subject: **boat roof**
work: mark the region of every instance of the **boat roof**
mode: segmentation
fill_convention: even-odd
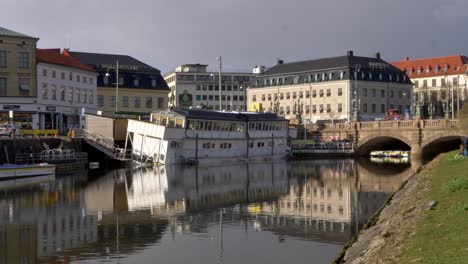
[[[194,108],[186,108],[177,107],[167,110],[153,113],[156,114],[173,117],[183,117],[193,119],[217,120],[234,121],[244,122],[255,121],[288,121],[288,120],[273,113],[265,112],[267,113],[249,112],[227,111],[221,111],[208,109]]]

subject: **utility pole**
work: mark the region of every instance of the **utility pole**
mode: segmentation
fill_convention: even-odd
[[[220,56],[216,58],[219,62],[219,110],[222,110],[222,57]]]

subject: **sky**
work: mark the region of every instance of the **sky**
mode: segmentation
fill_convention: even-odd
[[[279,58],[286,62],[345,55],[347,50],[353,50],[356,56],[374,56],[375,52],[381,52],[383,59],[389,61],[401,60],[405,57],[415,58],[434,57],[468,53],[468,36],[466,28],[468,21],[468,0],[462,0],[280,0],[70,0],[0,0],[0,26],[39,38],[38,48],[64,48],[68,47],[73,51],[119,54],[129,55],[157,68],[164,73],[182,64],[191,63],[209,64],[211,69],[218,69],[216,57],[223,56],[223,69],[227,71],[250,71],[256,65],[274,66]]]

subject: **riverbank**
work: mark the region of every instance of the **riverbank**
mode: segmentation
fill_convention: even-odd
[[[455,157],[456,152],[452,152],[441,155],[424,167],[422,171],[410,178],[393,196],[389,198],[384,208],[377,212],[361,232],[358,237],[349,243],[334,263],[464,263],[468,258],[468,235],[467,231],[468,207],[468,158],[461,158]]]

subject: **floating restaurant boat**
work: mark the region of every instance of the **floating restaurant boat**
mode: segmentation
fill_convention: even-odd
[[[371,157],[386,157],[403,158],[408,158],[410,155],[410,151],[373,151],[369,153]]]
[[[49,175],[55,175],[55,165],[44,163],[38,164],[30,164],[24,165],[10,164],[6,164],[0,165],[0,180],[18,178],[29,177]]]
[[[127,130],[126,147],[131,143],[133,160],[139,162],[150,162],[162,164],[179,163],[195,163],[209,161],[234,162],[245,160],[284,158],[289,154],[290,150],[288,143],[289,133],[289,120],[272,113],[240,112],[230,112],[200,109],[173,108],[169,110],[153,113],[149,122],[134,120],[129,120]]]

